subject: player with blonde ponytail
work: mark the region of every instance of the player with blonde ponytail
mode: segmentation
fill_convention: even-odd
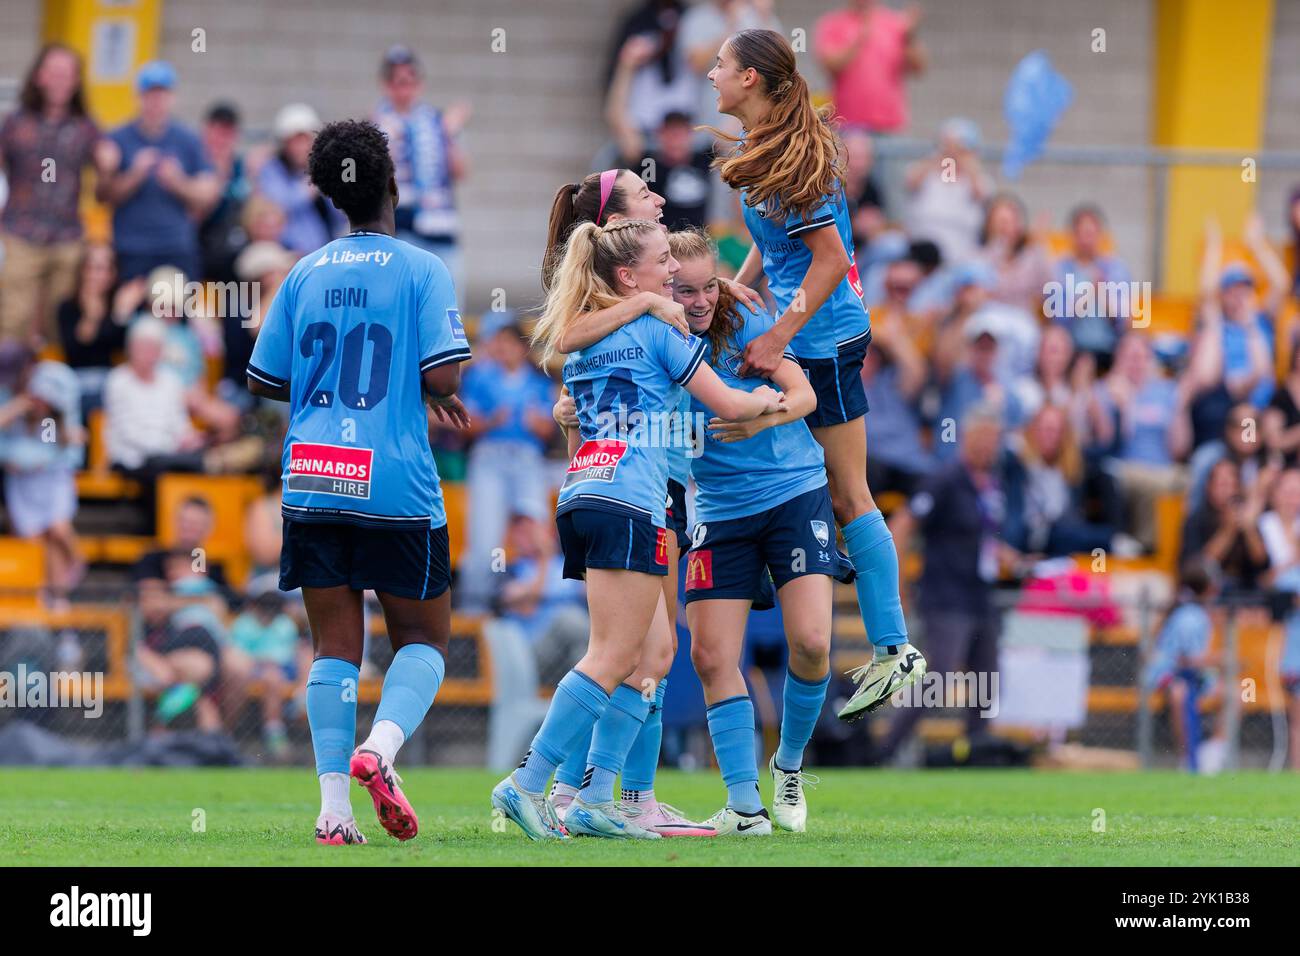
[[[769,386],[750,391],[728,388],[703,361],[705,344],[647,313],[568,357],[563,367],[563,382],[574,397],[582,442],[572,458],[558,499],[557,520],[566,577],[586,580],[591,629],[587,653],[558,684],[550,708],[521,765],[492,790],[492,804],[536,840],[563,838],[570,832],[615,838],[660,837],[629,822],[612,796],[612,787],[651,704],[632,681],[642,660],[646,638],[662,598],[660,582],[668,570],[664,491],[668,480],[668,450],[663,440],[662,417],[675,413],[683,388],[724,420],[745,421],[784,409],[783,397]],[[545,354],[554,354],[567,329],[589,313],[649,290],[669,296],[678,267],[661,226],[650,220],[624,220],[604,226],[584,222],[572,229],[533,336]],[[553,771],[594,728],[588,779],[561,823],[545,791]]]

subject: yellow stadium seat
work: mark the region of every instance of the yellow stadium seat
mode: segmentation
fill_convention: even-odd
[[[40,591],[46,584],[46,566],[44,545],[40,541],[0,535],[0,608],[27,608],[39,605]]]
[[[466,542],[467,512],[467,492],[463,482],[443,482],[442,489],[446,513],[451,562],[454,568],[458,564]]]

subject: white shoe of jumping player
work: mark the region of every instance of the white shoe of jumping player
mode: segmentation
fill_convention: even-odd
[[[924,656],[911,643],[877,648],[873,660],[847,673],[857,685],[853,694],[837,715],[846,722],[856,721],[882,706],[896,692],[917,682],[925,675],[927,666]]]
[[[815,786],[821,781],[816,776],[798,771],[789,773],[776,766],[774,754],[769,763],[769,768],[774,784],[773,812],[772,817],[776,826],[791,832],[805,832],[807,819],[807,805],[804,789],[805,785]]]

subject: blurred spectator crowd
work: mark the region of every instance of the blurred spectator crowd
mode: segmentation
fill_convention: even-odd
[[[1233,238],[1207,222],[1199,293],[1187,330],[1152,332],[1152,283],[1139,281],[1110,237],[1105,210],[1086,202],[1055,223],[1034,212],[982,164],[980,128],[959,116],[942,123],[932,152],[887,181],[874,159],[881,138],[912,134],[907,82],[927,67],[922,10],[857,0],[828,8],[808,37],[843,137],[845,198],[852,211],[854,256],[871,316],[872,343],[862,375],[867,388],[870,486],[890,507],[898,541],[919,543],[924,565],[912,605],[933,632],[965,635],[939,658],[955,668],[986,653],[991,588],[1039,560],[1084,552],[1134,558],[1157,551],[1156,500],[1174,493],[1185,499],[1178,565],[1208,568],[1222,594],[1300,589],[1300,352],[1293,347],[1300,189],[1282,214],[1288,245],[1274,247],[1258,214]],[[88,441],[101,440],[109,467],[141,485],[144,521],[153,523],[152,484],[161,473],[261,475],[267,490],[248,510],[244,532],[251,574],[238,584],[194,563],[213,517],[199,498],[178,510],[172,549],[145,555],[133,573],[146,626],[138,678],[156,689],[159,721],[193,708],[199,722],[215,728],[253,679],[271,683],[263,724],[269,747],[279,747],[308,649],[298,605],[273,587],[279,547],[278,474],[284,407],[252,398],[243,377],[262,313],[292,264],[346,228],[304,175],[320,116],[306,103],[284,105],[266,141],[249,144],[238,103],[214,102],[195,127],[174,114],[177,71],[160,61],[137,72],[135,117],[108,131],[89,114],[79,55],[56,44],[36,56],[0,132],[0,166],[9,187],[0,223],[0,446],[8,533],[45,542],[48,604],[63,608],[88,573],[73,530]],[[551,416],[555,377],[534,363],[519,315],[493,311],[470,323],[478,339],[461,394],[475,422],[468,434],[429,427],[444,482],[464,482],[466,540],[456,594],[464,609],[509,620],[536,650],[543,679],[566,668],[587,634],[582,586],[562,580],[550,504],[564,452]],[[712,136],[697,127],[729,128],[705,76],[724,37],[743,27],[783,28],[773,0],[644,0],[616,26],[603,92],[609,144],[593,164],[629,166],[663,197],[668,228],[707,227],[733,270],[750,245],[736,200],[711,171]],[[431,105],[417,54],[399,45],[382,55],[373,118],[388,134],[399,181],[398,235],[441,255],[457,279],[463,275],[456,183],[469,171],[460,136],[472,112],[466,104]],[[87,239],[83,172],[112,220],[107,234]]]

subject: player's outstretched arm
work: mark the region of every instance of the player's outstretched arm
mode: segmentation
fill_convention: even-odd
[[[721,418],[713,418],[708,427],[711,436],[722,442],[733,442],[745,440],[766,429],[796,421],[811,413],[816,407],[817,401],[815,392],[802,370],[795,361],[785,359],[772,378],[785,398],[784,406],[744,422],[728,422]]]
[[[849,272],[852,263],[835,228],[823,227],[804,233],[801,237],[812,253],[812,260],[799,288],[801,292],[779,318],[774,327],[748,344],[741,369],[742,374],[773,375],[780,363],[782,353],[794,337],[822,306]]]
[[[767,386],[762,386],[750,392],[728,387],[707,364],[701,363],[693,375],[685,384],[686,390],[720,417],[729,421],[747,421],[765,413],[783,408],[785,400],[781,393]]]
[[[683,308],[671,299],[655,293],[641,292],[604,309],[585,314],[577,318],[564,332],[557,346],[557,351],[567,354],[592,345],[627,324],[648,313],[676,328],[685,335],[690,335]]]

